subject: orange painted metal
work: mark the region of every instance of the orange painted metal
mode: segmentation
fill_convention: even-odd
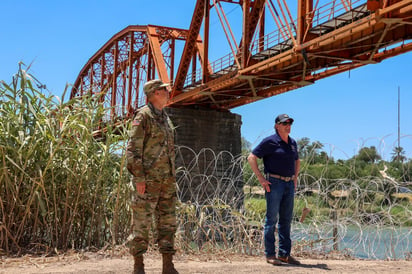
[[[180,64],[176,77],[176,80],[173,86],[172,93],[172,97],[173,97],[182,92],[182,91],[187,74],[189,67],[190,62],[192,58],[196,53],[195,48],[200,29],[204,15],[205,5],[206,0],[198,0],[196,4],[190,27],[188,32],[188,36],[184,48]]]
[[[72,90],[71,97],[95,96],[100,102],[111,109],[105,119],[113,121],[130,118],[136,109],[146,104],[142,89],[143,84],[148,80],[158,77],[172,85],[170,107],[197,107],[226,110],[305,86],[332,75],[377,62],[412,50],[412,0],[324,0],[297,0],[296,20],[292,20],[292,11],[285,0],[248,0],[240,1],[198,0],[196,4],[190,26],[187,30],[160,26],[129,26],[115,35],[92,56],[80,72]],[[214,41],[210,38],[216,30],[216,26],[210,27],[212,16],[222,23],[221,29],[227,36],[228,54],[215,61],[210,60]],[[237,9],[242,15],[241,37],[234,37],[237,32],[232,29],[229,21],[232,11]],[[232,8],[228,13],[223,10],[228,7]],[[203,34],[199,33],[203,26]]]

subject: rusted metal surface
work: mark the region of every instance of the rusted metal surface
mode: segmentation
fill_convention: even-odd
[[[320,79],[365,65],[379,62],[383,60],[412,50],[412,0],[355,0],[327,1],[297,0],[296,15],[295,19],[285,0],[247,0],[239,1],[199,0],[196,4],[191,24],[187,30],[157,26],[129,26],[112,37],[87,63],[81,71],[73,87],[71,97],[92,96],[98,97],[102,104],[113,107],[107,116],[107,120],[119,120],[130,117],[136,109],[145,104],[142,87],[147,80],[158,78],[173,85],[170,106],[175,107],[193,106],[226,110],[308,85]],[[215,14],[226,36],[231,49],[229,53],[217,60],[209,60],[212,41],[209,37],[217,27],[211,28],[209,22],[211,14]],[[226,12],[226,7],[238,7],[242,15],[241,37],[235,37]],[[178,51],[176,43],[183,43],[182,49]]]

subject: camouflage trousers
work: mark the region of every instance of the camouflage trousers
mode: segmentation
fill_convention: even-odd
[[[174,176],[158,180],[146,180],[146,192],[142,195],[135,191],[132,196],[131,206],[132,210],[131,233],[127,241],[127,245],[130,253],[134,256],[142,255],[147,251],[149,242],[149,231],[152,225],[154,216],[156,231],[152,234],[157,236],[156,241],[159,247],[160,253],[175,253],[174,244],[174,237],[176,230],[176,184]]]

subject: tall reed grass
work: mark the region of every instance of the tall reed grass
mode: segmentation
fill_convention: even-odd
[[[95,140],[93,131],[97,126],[104,113],[102,106],[93,98],[85,96],[82,100],[72,100],[65,102],[54,96],[46,96],[37,89],[43,86],[34,76],[24,70],[24,64],[19,64],[19,70],[13,77],[10,84],[2,81],[0,86],[0,246],[6,253],[37,252],[48,252],[56,249],[101,247],[107,244],[114,244],[124,239],[129,218],[126,199],[120,199],[127,196],[128,188],[128,174],[124,173],[123,147],[121,141],[123,137],[112,133],[110,127],[105,140]]]

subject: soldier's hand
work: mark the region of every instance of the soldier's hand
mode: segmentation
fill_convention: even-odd
[[[137,182],[136,185],[136,189],[139,194],[144,194],[145,192],[146,185],[145,181],[141,181],[143,182]]]

